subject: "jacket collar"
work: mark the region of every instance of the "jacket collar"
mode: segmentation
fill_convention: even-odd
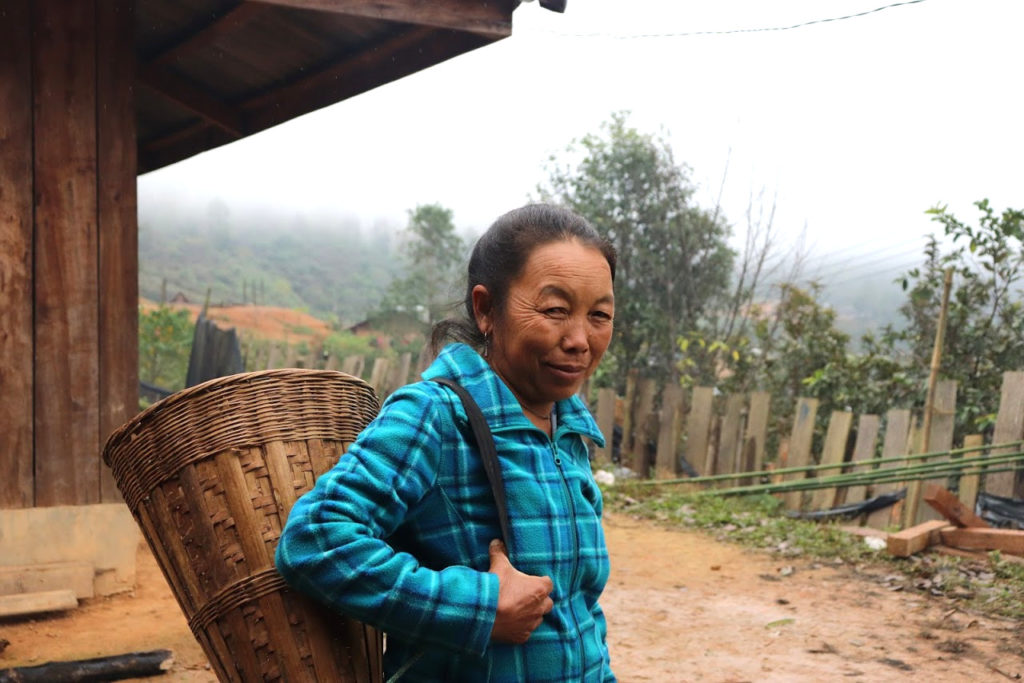
[[[480,354],[466,344],[454,343],[446,346],[422,375],[423,379],[429,380],[435,377],[444,377],[456,381],[464,387],[477,402],[492,428],[499,431],[502,427],[531,428],[532,424],[525,416],[513,393]],[[591,414],[580,397],[576,395],[555,403],[558,431],[569,430],[588,437],[603,448],[605,440]]]

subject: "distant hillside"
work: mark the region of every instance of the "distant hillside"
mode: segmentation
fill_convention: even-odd
[[[158,302],[165,294],[168,300],[181,291],[191,302],[202,303],[209,288],[211,304],[255,304],[307,310],[320,318],[337,320],[345,324],[357,323],[378,305],[396,270],[392,246],[396,226],[374,226],[374,230],[364,230],[355,222],[324,218],[316,222],[306,217],[263,212],[259,214],[233,214],[221,203],[214,202],[204,211],[187,212],[167,206],[140,205],[139,246],[140,295]]]

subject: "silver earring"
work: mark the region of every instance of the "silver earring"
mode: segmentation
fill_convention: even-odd
[[[483,357],[486,358],[489,356],[490,348],[490,333],[485,333],[484,338],[483,353]]]

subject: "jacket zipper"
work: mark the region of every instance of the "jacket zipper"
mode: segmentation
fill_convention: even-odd
[[[571,490],[553,436],[551,440],[552,453],[561,478],[564,493],[569,505],[571,515],[570,521],[573,543],[573,560],[568,594],[571,595],[576,589],[580,548],[579,536],[577,525],[577,511],[575,503],[571,494]],[[581,672],[584,666],[584,651],[582,638],[577,637],[578,663]],[[574,606],[570,600],[570,609],[577,636],[582,635],[580,626]]]

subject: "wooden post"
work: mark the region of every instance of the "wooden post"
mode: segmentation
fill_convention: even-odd
[[[662,394],[662,402],[656,455],[655,472],[657,478],[674,478],[677,474],[677,459],[678,429],[677,424],[678,416],[683,400],[683,390],[678,384],[672,383],[665,387]]]
[[[0,260],[0,350],[3,388],[0,392],[0,457],[4,473],[0,478],[0,509],[29,507],[34,504],[33,450],[34,396],[33,341],[33,172],[32,117],[31,0],[11,0],[4,5],[4,17],[0,25],[0,172]]]
[[[958,493],[958,497],[961,502],[972,511],[975,509],[977,496],[979,488],[980,474],[975,473],[963,475],[960,479]],[[964,448],[975,448],[983,445],[983,436],[980,434],[973,434],[964,436]],[[965,453],[963,457],[966,459],[972,459],[979,458],[983,455],[983,451],[978,450]]]
[[[751,469],[758,472],[764,468],[765,458],[765,449],[767,434],[767,427],[769,415],[771,398],[770,394],[766,392],[753,392],[750,396],[750,407],[744,439],[747,443],[753,439],[754,447],[754,455]]]
[[[720,473],[736,473],[741,472],[739,452],[741,444],[743,410],[745,406],[746,395],[742,394],[735,394],[727,397],[725,413],[721,423],[718,452],[718,469]]]
[[[816,414],[819,402],[817,399],[801,397],[798,401],[792,430],[790,435],[787,467],[805,467],[810,464],[811,450]],[[784,494],[784,505],[787,509],[798,511],[802,508],[803,493],[799,491],[793,491]],[[806,479],[806,472],[788,475],[786,480]]]
[[[880,428],[880,418],[876,415],[866,414],[860,416],[858,420],[857,433],[849,471],[859,473],[868,471],[875,456],[875,449]],[[853,486],[841,488],[838,492],[836,504],[864,502],[866,495],[866,485],[861,484]]]
[[[365,358],[361,355],[354,356],[350,356],[345,358],[341,366],[341,371],[352,376],[362,378],[365,362]]]
[[[885,433],[883,441],[882,459],[894,458],[907,452],[911,418],[910,410],[900,409],[892,409],[887,412],[885,420]],[[891,524],[892,508],[885,508],[868,513],[867,525],[878,529],[882,529]],[[893,492],[897,487],[897,482],[872,485],[871,496],[877,496]],[[889,469],[897,466],[896,461],[880,465],[879,469]]]
[[[686,423],[686,441],[685,456],[690,465],[697,469],[700,475],[706,476],[714,474],[714,461],[707,462],[709,456],[708,443],[710,431],[713,406],[713,389],[709,387],[693,387],[691,407]]]
[[[622,422],[622,437],[620,445],[620,465],[635,471],[635,462],[632,456],[634,451],[634,442],[638,435],[634,433],[634,419],[637,396],[637,372],[635,368],[628,372],[625,385],[624,408]]]
[[[919,481],[910,481],[905,484],[907,491],[906,498],[893,508],[892,522],[904,529],[915,526],[913,522],[917,512],[915,508],[920,496],[920,486]],[[923,421],[912,420],[907,451],[908,455],[920,454],[923,441]],[[915,462],[909,460],[904,464],[909,465]]]
[[[652,464],[648,451],[648,444],[655,442],[655,431],[653,427],[656,420],[653,407],[657,386],[652,378],[644,378],[639,381],[637,407],[635,412],[634,435],[632,446],[632,459],[634,469],[640,478],[649,476]]]
[[[927,439],[929,451],[944,451],[952,449],[957,389],[957,382],[953,380],[944,380],[937,383],[933,394],[934,398],[931,412],[932,418]],[[931,485],[946,486],[946,476],[913,482],[914,500],[910,501],[910,493],[908,489],[908,503],[916,509],[916,516],[908,525],[941,518],[940,514],[930,506],[921,504],[923,492]],[[948,456],[941,456],[934,459],[928,459],[927,462],[938,462],[948,460]],[[925,461],[919,461],[922,465]]]
[[[386,358],[382,357],[377,357],[374,362],[369,382],[370,386],[377,392],[378,396],[383,396],[386,390],[385,386],[390,364]]]
[[[991,443],[996,444],[1024,439],[1024,371],[1018,372],[1005,372],[1003,376],[999,409]],[[1016,497],[1017,491],[1015,471],[985,474],[984,489],[987,493],[1007,497]],[[989,456],[995,456],[1021,449],[993,449]]]
[[[615,406],[617,398],[614,388],[601,388],[598,393],[597,424],[605,439],[606,443],[604,447],[595,449],[595,462],[602,464],[612,463],[613,432],[615,423]]]
[[[830,418],[821,455],[820,464],[841,464],[845,458],[846,449],[852,424],[852,413],[847,411],[833,411]],[[826,489],[816,489],[811,495],[811,509],[816,510],[830,509],[835,506],[837,491],[835,487]],[[820,471],[817,476],[830,476],[839,474],[841,470],[837,468],[828,470]]]

